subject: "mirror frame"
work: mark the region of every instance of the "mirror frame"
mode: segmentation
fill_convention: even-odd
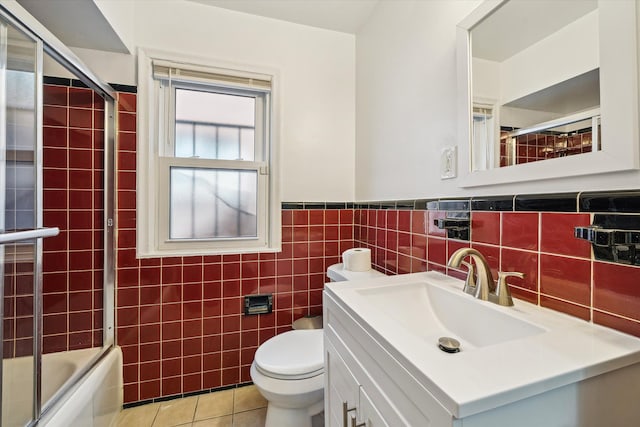
[[[458,140],[460,152],[460,187],[475,187],[616,172],[640,168],[640,160],[638,90],[638,59],[637,26],[639,9],[636,0],[598,1],[599,19],[599,40],[601,115],[602,150],[596,152],[480,171],[471,171],[472,143],[471,139],[472,113],[472,89],[471,30],[493,12],[509,0],[487,0],[481,4],[457,26],[458,118]]]

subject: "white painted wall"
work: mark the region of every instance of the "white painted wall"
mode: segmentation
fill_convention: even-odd
[[[459,179],[439,180],[440,148],[458,144],[456,112],[456,24],[480,4],[481,0],[399,0],[379,3],[370,20],[356,37],[349,35],[209,7],[189,2],[148,0],[134,2],[135,29],[134,38],[136,45],[231,61],[261,65],[279,69],[281,73],[282,161],[282,198],[289,201],[338,200],[368,200],[590,190],[637,189],[640,175],[635,172],[497,185],[467,189],[459,188]],[[85,50],[75,51],[107,81],[135,85],[135,58]]]
[[[280,135],[282,199],[292,201],[354,200],[355,112],[355,36],[241,13],[190,2],[170,0],[150,1],[135,2],[135,41],[137,46],[209,57],[220,61],[253,65],[275,69],[280,73],[280,86],[278,96],[281,121]]]
[[[379,3],[370,20],[357,35],[356,46],[357,67],[356,88],[357,133],[356,148],[356,199],[364,200],[415,198],[454,194],[458,191],[455,180],[439,181],[439,160],[441,147],[456,145],[456,24],[476,7],[481,1],[448,1],[444,0],[422,1],[399,0],[391,2],[383,1]]]
[[[380,2],[371,19],[358,35],[356,42],[357,72],[356,109],[357,113],[356,166],[356,200],[369,200],[511,194],[595,190],[635,189],[640,181],[640,172],[611,173],[587,176],[518,183],[509,183],[464,189],[459,187],[460,179],[440,180],[439,161],[441,147],[458,144],[457,127],[465,124],[457,123],[456,110],[457,83],[456,78],[456,25],[481,2],[473,0],[458,1],[438,0],[400,0],[392,2]],[[468,151],[458,148],[465,155]]]
[[[355,154],[355,35],[310,27],[208,6],[194,2],[170,0],[122,1],[133,6],[134,21],[133,46],[208,58],[222,62],[249,65],[273,69],[279,71],[280,87],[277,94],[280,112],[281,194],[282,201],[339,201],[354,200],[355,194],[354,158]],[[132,85],[136,84],[135,73],[136,59],[132,56],[80,49],[73,49],[104,81]]]

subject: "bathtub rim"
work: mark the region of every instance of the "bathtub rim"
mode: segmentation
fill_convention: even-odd
[[[89,359],[88,363],[76,371],[72,375],[58,391],[54,393],[51,397],[42,407],[41,414],[39,420],[39,424],[46,425],[62,407],[62,406],[72,394],[84,384],[91,375],[110,354],[112,350],[121,352],[118,346],[114,345],[100,348],[98,353]],[[122,363],[120,363],[120,371],[122,368]]]

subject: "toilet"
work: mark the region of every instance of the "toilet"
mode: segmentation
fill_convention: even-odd
[[[323,329],[299,329],[282,333],[267,340],[257,349],[250,371],[252,381],[268,403],[265,427],[312,427],[312,418],[322,413],[324,406],[324,364]],[[327,275],[331,281],[356,280],[379,277],[383,274],[372,269],[362,272],[345,271],[343,263],[333,265],[328,268]]]

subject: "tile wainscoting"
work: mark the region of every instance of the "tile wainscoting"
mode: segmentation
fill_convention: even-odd
[[[322,313],[322,294],[327,266],[339,262],[342,251],[353,247],[354,213],[353,206],[344,203],[332,205],[321,204],[284,206],[282,214],[282,252],[276,253],[136,259],[136,95],[132,93],[119,93],[117,165],[117,290],[116,303],[117,343],[122,347],[124,362],[124,401],[130,403],[186,395],[200,391],[230,387],[250,381],[249,369],[258,345],[275,335],[290,329],[293,320],[306,315],[316,315]],[[273,293],[274,311],[270,314],[243,316],[243,296],[256,293]]]
[[[135,255],[136,204],[136,94],[120,92],[117,158],[117,326],[116,337],[124,356],[125,403],[130,404],[179,396],[215,389],[232,387],[250,381],[249,368],[257,347],[271,336],[290,329],[292,321],[300,316],[321,314],[322,308],[322,290],[327,266],[340,261],[341,252],[355,246],[372,247],[375,268],[390,274],[430,270],[439,270],[459,277],[464,273],[447,269],[446,260],[455,249],[470,245],[484,252],[494,269],[525,271],[527,278],[513,281],[513,292],[516,297],[619,329],[640,336],[640,290],[633,287],[640,275],[639,268],[592,261],[588,243],[573,238],[573,226],[589,224],[591,212],[578,211],[578,195],[527,196],[456,200],[418,200],[366,203],[327,203],[321,202],[283,203],[282,220],[283,247],[279,253],[137,259]],[[471,241],[464,241],[448,238],[432,224],[434,219],[444,217],[449,210],[469,211],[471,216]],[[274,296],[274,311],[270,315],[243,316],[242,295],[270,291]]]

